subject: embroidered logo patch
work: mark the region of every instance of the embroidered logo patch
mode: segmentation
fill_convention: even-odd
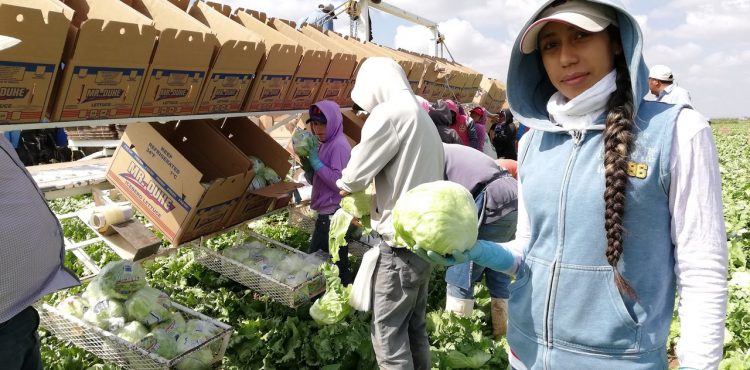
[[[648,174],[648,165],[644,163],[637,163],[629,160],[628,165],[627,175],[631,177],[635,177],[641,179],[645,179]]]

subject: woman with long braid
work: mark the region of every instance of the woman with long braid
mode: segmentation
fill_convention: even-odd
[[[547,1],[525,25],[512,50],[507,82],[510,107],[519,120],[533,129],[520,141],[518,227],[515,240],[499,244],[480,240],[470,251],[447,258],[428,251],[418,253],[436,263],[450,264],[471,260],[480,265],[516,275],[510,287],[508,332],[512,369],[595,369],[646,370],[667,369],[667,340],[677,293],[681,335],[675,352],[683,369],[717,369],[722,355],[726,298],[727,251],[716,148],[706,118],[688,107],[640,100],[647,90],[647,67],[641,55],[643,40],[638,24],[619,1]]]

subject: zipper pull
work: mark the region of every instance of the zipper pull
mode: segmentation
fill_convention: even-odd
[[[583,138],[584,134],[582,130],[572,130],[571,129],[570,134],[573,140],[574,146],[579,146]]]

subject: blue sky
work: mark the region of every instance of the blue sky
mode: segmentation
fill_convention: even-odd
[[[673,0],[669,1],[625,0],[625,4],[638,21],[644,33],[644,56],[648,64],[666,64],[672,68],[678,84],[690,91],[695,107],[709,118],[750,116],[750,45],[750,0]],[[386,2],[438,23],[442,33],[446,35],[446,43],[456,60],[488,76],[502,80],[506,79],[509,50],[521,27],[542,1],[536,0],[383,0]],[[433,49],[428,29],[373,10],[372,16],[375,41],[384,45],[431,53]],[[299,0],[213,0],[231,5],[260,10],[273,17],[295,20],[316,9],[321,1]],[[348,34],[348,16],[337,19],[336,31]],[[344,1],[330,1],[336,6]]]

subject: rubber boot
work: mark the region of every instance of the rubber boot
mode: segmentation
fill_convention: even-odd
[[[473,299],[464,299],[453,297],[447,294],[446,299],[446,306],[445,310],[448,312],[453,312],[458,315],[464,317],[470,317],[473,311],[474,301]]]
[[[508,317],[507,308],[508,308],[506,299],[496,298],[491,298],[491,310],[492,332],[494,336],[499,337],[505,336],[507,331],[507,325]]]

